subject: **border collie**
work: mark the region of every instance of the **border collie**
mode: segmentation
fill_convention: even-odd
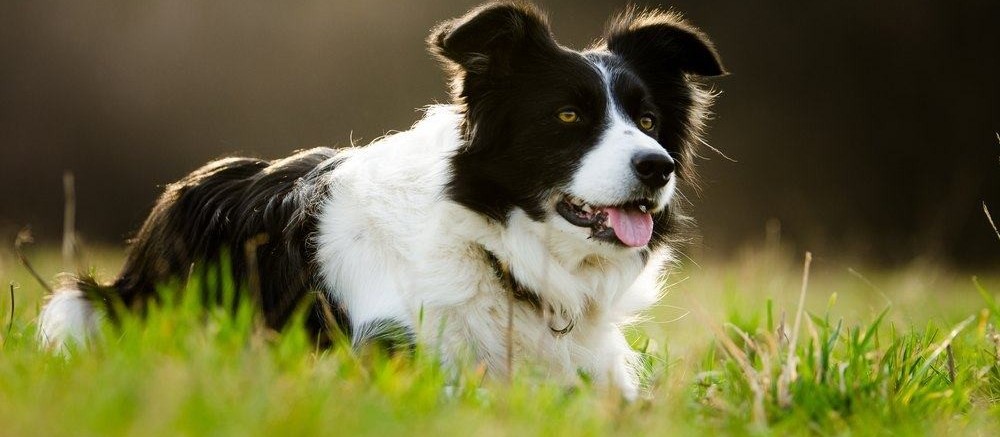
[[[418,342],[438,352],[447,367],[471,359],[483,364],[492,375],[508,376],[515,365],[529,364],[545,370],[554,380],[573,383],[581,372],[632,399],[639,393],[638,358],[621,331],[659,298],[661,267],[671,260],[685,219],[675,206],[679,181],[693,178],[693,160],[712,95],[697,78],[724,75],[718,55],[705,35],[672,12],[630,11],[613,20],[599,42],[582,52],[569,49],[555,42],[545,16],[531,4],[489,3],[436,27],[428,39],[431,53],[443,63],[451,84],[451,104],[431,106],[410,130],[389,135],[363,147],[310,149],[277,161],[233,157],[212,162],[167,187],[133,241],[121,273],[112,284],[81,277],[55,291],[40,315],[40,341],[60,351],[70,342],[83,345],[95,335],[96,322],[122,308],[139,311],[156,296],[156,283],[187,277],[192,267],[253,246],[253,256],[231,258],[235,277],[255,284],[254,297],[268,326],[280,329],[306,300],[314,301],[308,324],[319,335],[337,328],[357,347],[374,343],[407,348]]]

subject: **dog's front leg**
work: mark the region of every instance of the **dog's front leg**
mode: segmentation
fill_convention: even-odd
[[[640,360],[639,353],[631,348],[620,328],[613,324],[609,324],[592,333],[588,347],[594,360],[591,364],[591,375],[598,386],[611,391],[620,393],[623,398],[629,401],[637,399],[640,393],[639,376]]]

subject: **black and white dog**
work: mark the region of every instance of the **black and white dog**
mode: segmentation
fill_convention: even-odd
[[[661,267],[672,258],[681,216],[674,205],[679,181],[693,177],[693,157],[712,96],[696,79],[725,73],[707,37],[673,12],[629,12],[614,20],[598,44],[580,53],[557,44],[542,12],[522,3],[490,3],[436,27],[429,38],[430,51],[443,62],[452,84],[452,104],[427,107],[424,117],[410,129],[357,148],[307,150],[278,161],[234,157],[213,162],[168,186],[135,238],[120,276],[110,285],[83,278],[57,291],[41,312],[39,334],[45,345],[61,349],[69,342],[86,343],[100,317],[114,317],[114,308],[141,309],[162,281],[186,277],[194,265],[218,259],[227,247],[237,254],[254,241],[255,257],[231,257],[236,277],[256,281],[257,302],[269,327],[281,328],[305,299],[317,301],[309,325],[320,334],[335,325],[357,345],[389,339],[396,346],[419,342],[438,351],[447,366],[473,358],[494,374],[507,375],[511,362],[540,366],[558,380],[574,381],[580,371],[631,398],[638,394],[637,358],[621,330],[658,299]]]

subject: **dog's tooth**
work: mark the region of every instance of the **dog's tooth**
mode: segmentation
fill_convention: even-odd
[[[592,213],[593,211],[592,207],[588,204],[584,203],[586,204],[583,204],[581,209],[586,212],[588,213]]]
[[[643,213],[647,213],[648,212],[648,208],[647,206],[643,204],[644,205],[639,205],[638,209]]]

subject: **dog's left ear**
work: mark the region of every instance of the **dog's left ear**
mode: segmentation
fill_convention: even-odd
[[[609,27],[605,37],[607,48],[625,59],[641,70],[664,73],[679,71],[688,74],[708,77],[725,75],[726,72],[712,43],[703,32],[687,23],[675,13],[654,11],[643,13],[627,12],[616,19]]]

